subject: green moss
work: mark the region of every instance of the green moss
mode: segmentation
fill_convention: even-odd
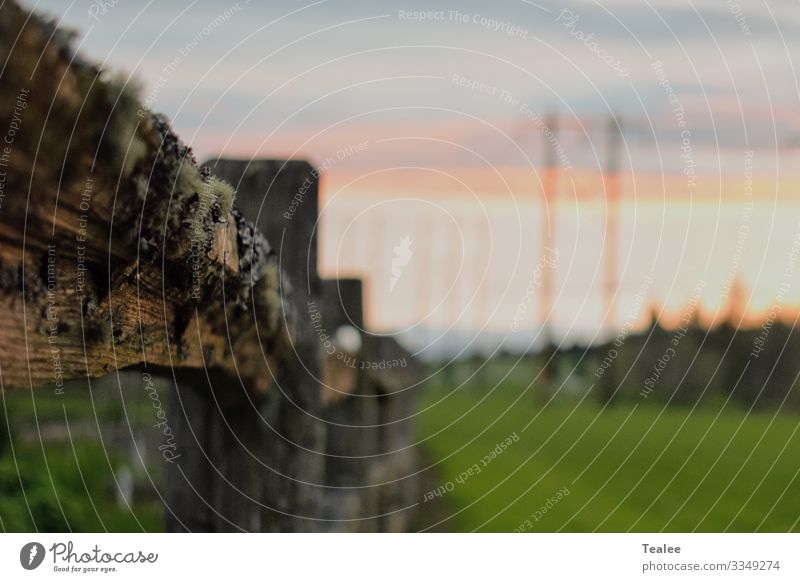
[[[189,226],[191,230],[196,232],[201,225],[209,230],[209,235],[214,236],[209,229],[211,223],[215,221],[213,217],[217,216],[219,222],[225,222],[231,210],[235,196],[235,192],[232,186],[214,177],[205,182],[197,166],[191,163],[185,162],[180,167],[176,183],[172,206],[175,212],[185,211],[184,207],[191,197],[196,194],[198,201],[192,216],[181,216],[180,220]]]
[[[195,192],[199,194],[203,191],[206,185],[203,181],[198,168],[184,159],[178,168],[178,173],[175,185],[175,196],[181,197]]]
[[[214,199],[219,204],[221,221],[226,221],[234,202],[235,196],[235,191],[233,187],[227,183],[217,178],[212,178],[210,184]]]
[[[177,175],[169,206],[168,227],[170,234],[172,249],[171,254],[176,257],[185,256],[191,251],[204,256],[213,242],[212,213],[214,197],[209,184],[203,181],[202,177],[197,167],[185,158],[179,166]]]
[[[115,168],[121,168],[124,177],[130,177],[137,163],[147,155],[147,147],[139,132],[139,128],[142,120],[139,116],[139,86],[133,81],[121,75],[110,76],[102,74],[93,84],[90,98],[94,97],[98,102],[98,108],[93,107],[90,111],[108,111],[108,122],[103,131],[102,137],[104,153]]]

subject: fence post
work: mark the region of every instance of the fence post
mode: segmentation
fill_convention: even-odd
[[[320,380],[321,374],[321,347],[305,310],[320,297],[320,283],[317,268],[318,173],[307,162],[266,160],[232,160],[218,159],[205,163],[214,175],[229,182],[237,191],[236,204],[243,216],[250,221],[267,237],[278,257],[281,294],[291,293],[292,305],[303,312],[295,313],[289,332],[290,346],[284,346],[280,364],[275,370],[274,382],[261,407],[261,418],[253,420],[262,434],[259,446],[263,449],[265,465],[259,471],[262,481],[259,490],[264,503],[276,511],[265,510],[260,528],[264,531],[312,531],[316,529],[324,468],[324,423],[320,421],[321,407]]]
[[[363,309],[362,282],[358,279],[323,280],[319,327],[333,337],[330,349],[326,350],[323,372],[323,385],[324,417],[327,423],[327,441],[325,467],[325,490],[322,501],[323,526],[330,531],[378,531],[378,514],[376,489],[370,481],[370,471],[378,452],[378,402],[373,387],[366,379],[363,369]],[[343,329],[349,332],[348,337],[340,337]]]
[[[176,453],[179,457],[165,465],[164,479],[165,499],[165,529],[169,532],[179,532],[214,531],[215,526],[211,504],[213,498],[212,479],[213,469],[210,451],[212,421],[214,413],[212,399],[202,392],[201,386],[192,385],[191,379],[167,380],[170,384],[168,409],[176,439]],[[165,371],[161,376],[166,380],[169,373]]]
[[[415,404],[423,378],[423,367],[391,337],[371,336],[365,341],[364,358],[367,364],[365,381],[378,396],[378,431],[377,438],[379,454],[371,468],[371,479],[376,485],[378,515],[380,515],[378,530],[386,532],[400,532],[409,530],[421,493],[420,461],[416,445]]]

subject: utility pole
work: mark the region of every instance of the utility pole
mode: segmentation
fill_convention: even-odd
[[[604,261],[604,279],[603,284],[604,306],[603,331],[604,340],[611,341],[616,329],[616,303],[615,299],[619,282],[618,266],[620,201],[622,190],[621,162],[622,158],[623,132],[622,118],[612,115],[608,118],[606,164],[603,174],[606,198]],[[606,371],[601,380],[600,390],[604,403],[612,400],[617,388],[613,366]]]
[[[604,177],[607,199],[607,207],[605,227],[605,270],[604,289],[605,307],[604,326],[607,331],[613,332],[616,323],[615,304],[615,297],[617,292],[618,280],[619,217],[622,186],[621,166],[622,150],[622,120],[611,115],[608,124],[607,158]]]
[[[544,163],[542,181],[544,208],[542,214],[540,253],[541,276],[540,303],[540,320],[542,327],[542,347],[539,351],[541,387],[537,390],[540,400],[546,401],[554,383],[557,367],[557,352],[551,320],[554,300],[554,278],[555,270],[550,264],[550,253],[548,249],[555,244],[556,199],[557,195],[559,172],[557,151],[554,145],[558,143],[558,120],[556,114],[551,114],[546,117],[546,127],[543,133],[544,151]]]

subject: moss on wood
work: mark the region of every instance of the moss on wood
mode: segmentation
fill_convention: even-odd
[[[278,289],[277,262],[266,240],[234,210],[234,188],[199,168],[191,150],[174,134],[167,119],[142,109],[135,85],[125,78],[106,73],[74,53],[71,35],[54,29],[53,23],[29,14],[12,1],[0,4],[0,59],[7,64],[0,75],[0,135],[15,128],[10,150],[0,149],[0,171],[4,171],[0,201],[0,308],[10,315],[0,319],[0,359],[5,387],[34,387],[143,362],[169,366],[212,367],[241,375],[248,387],[266,389],[271,375],[257,340],[273,345],[282,333],[283,302]]]

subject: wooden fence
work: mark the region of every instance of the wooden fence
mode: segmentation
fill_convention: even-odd
[[[71,379],[92,378],[130,367],[167,379],[172,387],[166,412],[175,446],[173,459],[167,463],[163,488],[167,531],[400,531],[409,528],[419,496],[413,425],[413,400],[422,377],[417,363],[391,339],[373,336],[363,329],[362,289],[359,280],[320,280],[317,271],[318,174],[306,162],[214,160],[200,166],[163,117],[146,112],[124,80],[114,79],[73,53],[69,36],[10,1],[0,5],[0,139],[0,304],[0,378],[3,390],[49,387],[62,394]]]

